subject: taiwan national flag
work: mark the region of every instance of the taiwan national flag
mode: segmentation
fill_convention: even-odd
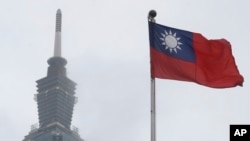
[[[151,67],[151,77],[154,78],[170,79],[193,82],[210,87],[217,88],[224,88],[233,87],[238,85],[242,86],[243,82],[243,78],[240,74],[235,63],[234,57],[233,57],[230,43],[226,39],[209,40],[204,37],[200,34],[173,28],[165,26],[151,22],[149,22],[150,49]]]

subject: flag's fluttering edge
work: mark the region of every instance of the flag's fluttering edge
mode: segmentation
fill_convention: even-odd
[[[242,86],[243,82],[243,78],[240,74],[237,68],[232,52],[230,43],[224,39],[209,40],[204,37],[200,34],[173,28],[161,25],[153,22],[149,22],[150,49],[151,67],[151,77],[154,78],[170,79],[193,82],[210,87],[217,88],[224,88],[233,87],[238,85]]]

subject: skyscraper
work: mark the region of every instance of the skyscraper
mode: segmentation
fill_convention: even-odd
[[[47,76],[41,79],[36,81],[37,83],[37,94],[35,94],[35,100],[37,101],[38,107],[39,121],[39,125],[33,125],[31,130],[29,134],[22,140],[24,141],[84,141],[80,137],[78,133],[78,128],[71,129],[71,124],[74,105],[78,99],[75,96],[75,89],[76,83],[69,79],[67,76],[65,65],[68,63],[61,55],[61,24],[62,14],[59,8],[56,15],[56,30],[55,37],[54,56],[47,61],[49,65],[47,73]]]

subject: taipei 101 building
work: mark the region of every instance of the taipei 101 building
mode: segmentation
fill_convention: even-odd
[[[23,141],[85,141],[79,136],[77,127],[72,128],[71,125],[72,117],[73,113],[74,105],[77,101],[77,97],[75,95],[75,89],[76,83],[69,79],[67,76],[65,65],[68,63],[61,55],[61,23],[62,15],[60,9],[58,9],[56,15],[56,22],[54,56],[47,60],[49,65],[48,69],[47,74],[44,78],[37,80],[37,94],[35,94],[35,99],[37,102],[39,118],[39,124],[35,125],[32,125],[32,128],[28,135],[24,137]]]

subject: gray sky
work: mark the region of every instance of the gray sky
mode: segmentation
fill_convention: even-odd
[[[62,9],[62,41],[63,55],[68,61],[68,76],[78,84],[76,92],[79,101],[75,106],[72,124],[79,128],[81,137],[87,141],[150,141],[150,94],[149,47],[147,17],[149,9],[155,9],[158,13],[156,19],[158,23],[178,28],[201,33],[208,39],[225,38],[231,42],[234,56],[240,72],[245,78],[244,86],[226,89],[213,89],[192,83],[168,80],[156,80],[157,106],[157,141],[209,141],[213,140],[224,141],[229,141],[229,124],[250,124],[250,108],[249,59],[249,44],[250,22],[248,18],[250,1],[246,0],[229,1],[225,0],[191,0],[187,1],[181,0],[92,0],[73,0],[69,1],[63,0],[45,0],[41,1],[25,0],[20,1],[14,0],[5,1],[0,0],[0,62],[1,68],[0,79],[0,141],[21,141],[30,130],[31,125],[38,122],[37,103],[32,99],[37,90],[35,81],[45,76],[47,69],[47,59],[51,57],[53,53],[55,24],[55,15],[58,8]]]

